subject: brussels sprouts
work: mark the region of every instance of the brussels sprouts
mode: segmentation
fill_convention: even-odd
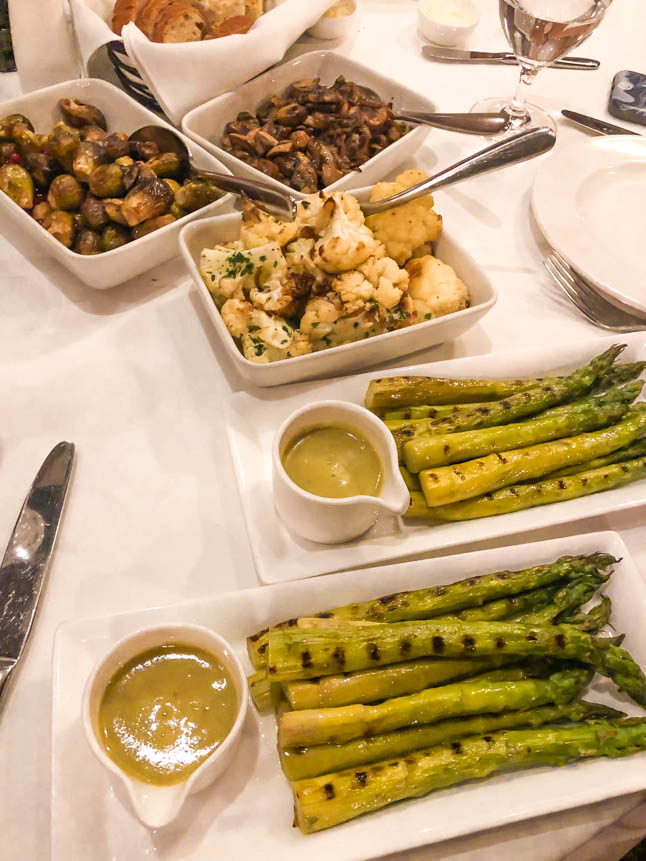
[[[33,207],[34,195],[34,188],[33,181],[28,171],[19,165],[15,164],[6,164],[0,170],[0,190],[6,194],[19,206],[24,209],[28,210]]]
[[[169,212],[174,216],[176,220],[181,218],[186,215],[186,211],[179,206],[175,201],[170,208]]]
[[[81,228],[78,233],[74,242],[73,249],[77,253],[85,255],[89,255],[101,253],[102,249],[102,239],[100,234],[88,228]]]
[[[152,141],[129,141],[130,154],[136,159],[145,161],[159,154],[159,148],[157,144]]]
[[[127,226],[127,222],[122,209],[123,200],[119,199],[104,199],[103,202],[106,214],[110,220],[115,222],[120,225]]]
[[[112,224],[106,226],[101,236],[101,245],[103,251],[109,251],[119,247],[128,243],[131,240],[130,231],[122,226],[116,224]]]
[[[123,202],[122,211],[127,223],[131,228],[147,220],[167,213],[173,201],[173,194],[170,188],[163,180],[156,179],[142,184],[138,184],[128,192]]]
[[[119,157],[115,159],[115,163],[116,163],[125,167],[133,166],[135,163],[134,159],[127,155],[125,156]]]
[[[180,187],[180,183],[175,180],[171,178],[165,178],[164,180],[174,194]]]
[[[108,223],[109,219],[105,207],[104,201],[96,199],[92,194],[87,194],[80,208],[80,212],[84,225],[96,230],[102,228]]]
[[[20,123],[13,126],[12,130],[11,137],[18,147],[19,151],[23,154],[30,152],[36,152],[40,151],[41,145],[41,136],[36,135],[26,124]]]
[[[47,201],[42,201],[36,204],[35,204],[32,210],[32,217],[37,221],[42,224],[45,218],[52,212],[52,208]]]
[[[108,135],[104,130],[97,126],[87,126],[79,130],[80,136],[83,141],[98,143],[103,145]]]
[[[108,135],[102,142],[102,144],[108,156],[116,160],[117,159],[129,156],[129,143],[127,135],[122,132],[115,132]]]
[[[175,202],[184,210],[188,212],[192,212],[218,199],[223,194],[212,182],[201,180],[193,180],[186,183],[175,192]]]
[[[52,152],[55,157],[64,170],[69,173],[72,171],[74,155],[80,143],[80,136],[78,131],[67,126],[61,122],[54,126],[49,137],[49,143]]]
[[[83,201],[85,192],[75,177],[68,174],[61,174],[54,179],[50,186],[47,198],[48,202],[53,209],[58,209],[66,211],[75,211],[79,209]]]
[[[41,188],[47,188],[54,178],[60,171],[58,164],[54,157],[44,152],[27,152],[23,158],[23,162],[26,168],[30,173],[36,185]]]
[[[0,163],[4,163],[10,160],[12,156],[18,155],[18,150],[16,144],[12,141],[2,141],[0,144]]]
[[[137,239],[150,233],[175,221],[175,217],[171,213],[164,215],[149,219],[138,225],[132,229],[132,238]]]
[[[0,139],[11,139],[13,127],[19,124],[26,126],[29,130],[33,132],[34,128],[28,118],[22,114],[18,113],[6,116],[0,120]]]
[[[180,174],[181,164],[179,157],[175,153],[167,152],[153,157],[146,162],[146,166],[153,170],[157,177],[161,178],[170,177],[176,177]]]
[[[43,221],[43,227],[53,236],[66,247],[70,248],[73,243],[76,230],[74,216],[70,212],[54,209]]]
[[[93,142],[86,141],[79,144],[74,154],[72,171],[77,179],[81,182],[88,183],[90,176],[96,168],[104,164],[108,161],[107,155],[101,146]]]
[[[123,168],[115,163],[100,165],[89,175],[89,185],[90,191],[94,196],[102,198],[111,198],[120,196],[125,193],[124,176]]]
[[[107,126],[105,118],[102,112],[96,107],[74,99],[62,99],[57,103],[66,122],[71,126],[78,128],[90,125],[96,125],[106,131]]]

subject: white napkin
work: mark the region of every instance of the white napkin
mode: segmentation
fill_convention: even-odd
[[[21,88],[24,93],[78,77],[80,69],[69,17],[69,11],[64,0],[10,0],[9,9],[12,41]]]
[[[176,124],[192,108],[245,82],[280,60],[289,46],[331,6],[334,0],[276,0],[274,7],[259,18],[248,33],[200,42],[169,44],[152,43],[132,21],[123,28],[121,36],[127,52],[167,116]],[[118,38],[109,28],[114,0],[70,0],[75,25],[84,65],[100,45]]]

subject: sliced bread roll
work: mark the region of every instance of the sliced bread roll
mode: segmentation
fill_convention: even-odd
[[[209,35],[204,38],[208,39],[215,39],[236,34],[246,34],[254,22],[250,17],[243,15],[241,16],[233,16],[225,21],[212,31]]]
[[[258,19],[264,12],[264,0],[246,0],[245,5],[246,7],[245,14],[254,21]]]
[[[197,41],[201,41],[207,31],[208,27],[205,17],[199,9],[188,0],[178,0],[168,4],[166,10],[161,13],[157,20],[153,34],[153,41],[167,43],[177,43]]]
[[[138,13],[147,0],[116,0],[113,10],[111,25],[111,29],[119,36],[123,27],[128,23],[135,20]]]
[[[149,39],[153,39],[154,28],[161,14],[169,4],[169,0],[147,0],[136,15],[135,22],[138,27]]]
[[[245,0],[196,0],[196,4],[200,7],[206,18],[209,28],[212,33],[226,20],[233,17],[244,16],[246,9],[246,4]]]

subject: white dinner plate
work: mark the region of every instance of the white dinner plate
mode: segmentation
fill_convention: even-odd
[[[274,434],[288,415],[307,404],[326,399],[363,403],[368,383],[372,378],[405,374],[463,378],[488,378],[531,377],[571,371],[618,341],[628,345],[619,361],[638,361],[646,358],[646,334],[636,334],[545,347],[416,365],[387,372],[373,372],[329,381],[235,394],[230,399],[227,429],[251,547],[259,579],[266,584],[306,578],[378,562],[485,540],[616,511],[646,503],[646,480],[587,497],[472,521],[428,524],[410,524],[395,516],[382,514],[372,529],[359,538],[339,545],[316,544],[296,536],[284,527],[274,508],[271,481],[272,473],[271,450]]]
[[[545,767],[460,786],[397,805],[316,834],[304,836],[292,824],[292,797],[278,761],[274,717],[257,715],[251,707],[235,766],[211,787],[189,798],[178,819],[166,828],[151,832],[136,819],[118,781],[95,759],[84,736],[80,718],[83,687],[94,663],[120,638],[144,626],[178,622],[208,625],[228,640],[248,669],[245,637],[271,623],[353,601],[361,601],[398,590],[453,582],[468,576],[550,562],[563,555],[604,551],[622,560],[604,590],[613,599],[613,629],[626,634],[625,646],[642,666],[646,665],[646,648],[642,621],[646,616],[646,586],[617,533],[603,532],[437,559],[403,563],[295,583],[224,594],[179,605],[65,623],[58,630],[54,648],[52,750],[52,861],[128,861],[152,857],[160,861],[237,861],[262,858],[268,861],[358,861],[646,789],[646,752],[620,760],[592,760],[557,769]],[[636,715],[641,711],[608,681],[597,676],[584,696]],[[513,839],[522,837],[527,828],[507,834],[506,844],[513,858]]]
[[[546,160],[537,173],[532,196],[533,211],[545,238],[572,266],[612,300],[646,313],[646,255],[644,247],[644,230],[646,226],[646,137],[618,135],[584,141],[557,151]]]

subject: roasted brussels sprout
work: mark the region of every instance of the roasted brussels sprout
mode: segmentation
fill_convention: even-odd
[[[76,227],[74,217],[72,213],[55,209],[43,219],[43,227],[53,236],[67,248],[71,248],[75,237]]]
[[[73,246],[73,250],[80,254],[89,255],[101,253],[102,249],[102,242],[101,235],[92,229],[86,228],[81,228],[77,234]]]
[[[0,190],[6,194],[19,206],[24,209],[28,210],[33,207],[34,197],[34,188],[33,181],[28,171],[19,165],[15,164],[6,164],[0,170]]]
[[[39,152],[42,144],[39,136],[34,133],[25,123],[18,123],[13,126],[11,134],[11,138],[16,144],[19,150],[23,154],[30,152]]]
[[[97,230],[101,229],[108,223],[109,219],[105,207],[104,201],[95,198],[92,194],[88,193],[83,201],[80,208],[80,212],[84,226]]]
[[[81,182],[88,183],[90,176],[96,168],[107,163],[108,158],[102,147],[97,143],[85,141],[79,144],[74,155],[72,167],[72,171],[77,179]]]
[[[140,168],[139,164],[133,162],[132,164],[121,166],[123,175],[124,193],[130,190],[140,178]],[[119,164],[118,160],[115,164]]]
[[[120,225],[127,226],[127,222],[122,210],[123,200],[116,198],[118,199],[104,199],[103,202],[106,214],[110,220]]]
[[[25,167],[31,175],[34,182],[39,188],[46,189],[50,184],[54,178],[60,171],[57,161],[52,155],[44,152],[27,152],[23,158],[23,163]]]
[[[114,132],[105,137],[102,144],[106,152],[110,158],[115,159],[121,158],[129,156],[129,143],[127,135],[122,132]]]
[[[47,201],[42,201],[36,204],[35,204],[32,210],[32,217],[37,221],[42,224],[45,218],[52,212],[52,208]]]
[[[175,153],[167,152],[153,157],[146,162],[146,166],[152,170],[158,178],[176,177],[180,174],[181,164],[179,157]]]
[[[159,149],[156,143],[149,141],[129,141],[130,154],[137,160],[145,161],[159,154]]]
[[[95,196],[101,198],[111,198],[120,196],[124,194],[126,190],[124,182],[124,172],[120,165],[113,163],[98,166],[89,176],[89,184],[90,192]]]
[[[133,239],[137,239],[150,233],[175,221],[175,216],[169,213],[168,214],[149,219],[138,225],[132,229],[132,235]]]
[[[65,123],[59,122],[52,130],[49,137],[49,145],[54,156],[65,171],[69,173],[72,171],[74,155],[80,143],[80,136],[78,131],[67,126]]]
[[[19,155],[16,144],[12,141],[0,141],[0,164],[3,164],[11,160],[13,156]],[[16,160],[20,162],[20,157]]]
[[[98,126],[87,126],[79,130],[80,136],[82,140],[101,144],[103,145],[107,137],[108,137],[107,132]]]
[[[33,132],[34,128],[29,119],[25,115],[17,113],[6,116],[0,120],[0,139],[11,139],[13,127],[18,124],[26,126],[29,130]]]
[[[107,129],[106,121],[102,112],[96,107],[74,99],[61,99],[58,103],[59,108],[64,117],[66,122],[71,126],[78,128],[90,125],[95,125],[105,130]]]
[[[186,183],[177,190],[175,194],[175,201],[181,208],[187,212],[191,212],[204,206],[216,200],[223,194],[214,184],[208,181],[196,179]]]
[[[174,201],[170,208],[169,213],[173,215],[176,220],[181,218],[186,215],[186,211],[175,202]]]
[[[85,193],[77,179],[69,174],[61,174],[54,179],[50,186],[47,198],[48,202],[53,209],[58,209],[66,211],[77,211],[82,204]]]
[[[101,236],[101,246],[103,251],[109,251],[119,247],[128,243],[131,238],[129,230],[122,226],[117,224],[110,224],[105,227]]]
[[[138,183],[134,188],[129,191],[123,202],[122,211],[128,225],[133,227],[147,220],[167,213],[173,201],[173,194],[170,188],[163,180],[156,179],[142,184]]]
[[[119,164],[125,167],[131,166],[135,164],[135,162],[133,158],[127,155],[125,156],[119,157],[115,159],[115,163]]]
[[[167,184],[173,193],[174,194],[180,187],[180,183],[175,180],[171,178],[165,178],[164,180]]]

